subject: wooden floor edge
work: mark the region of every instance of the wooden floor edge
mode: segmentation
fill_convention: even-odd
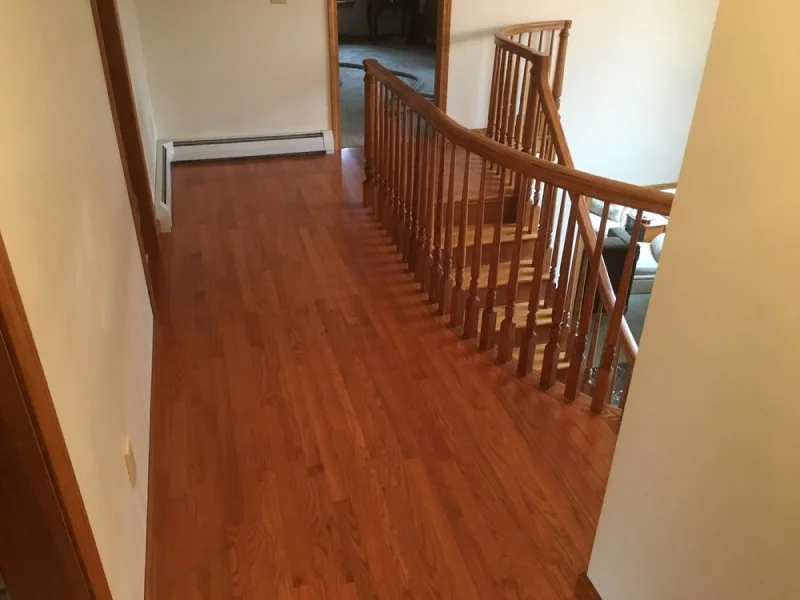
[[[574,600],[603,600],[589,578],[588,573],[582,573],[578,578],[576,585],[574,596]]]

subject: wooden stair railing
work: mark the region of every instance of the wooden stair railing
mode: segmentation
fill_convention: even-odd
[[[535,62],[542,57],[552,57],[546,65],[546,75],[551,84],[556,104],[559,107],[563,86],[569,37],[572,21],[567,20],[520,24],[507,28],[495,34],[495,52],[492,82],[490,92],[490,104],[486,135],[495,140],[528,153],[539,155],[542,150],[542,131],[537,129],[527,149],[523,142],[523,130],[529,103],[528,98],[530,92],[532,72]]]
[[[624,316],[634,273],[638,238],[645,210],[666,216],[670,213],[673,196],[651,187],[645,189],[658,193],[661,199],[658,206],[645,205],[637,202],[615,202],[627,208],[633,209],[634,223],[617,294],[613,290],[602,256],[608,220],[609,202],[602,198],[572,195],[570,199],[573,206],[566,224],[567,229],[574,224],[583,251],[578,253],[579,261],[588,260],[586,280],[583,289],[583,298],[574,299],[575,311],[570,319],[559,298],[553,312],[554,323],[549,342],[550,348],[546,350],[541,383],[545,388],[551,385],[555,378],[553,366],[565,330],[572,335],[569,370],[566,379],[565,396],[572,401],[581,390],[592,394],[592,410],[599,413],[616,392],[620,404],[623,409],[638,348]],[[571,169],[575,168],[548,79],[535,65],[531,84],[541,103],[548,139],[552,140],[558,162]],[[603,201],[603,215],[596,232],[592,225],[587,206],[591,199]],[[563,268],[558,281],[566,283],[570,273]],[[546,65],[547,57],[533,59]],[[620,365],[628,365],[622,374]]]
[[[635,208],[639,224],[644,210],[667,214],[672,200],[669,195],[577,171],[572,167],[549,83],[549,56],[532,56],[529,89],[519,135],[520,148],[532,147],[536,139],[546,160],[462,127],[372,59],[365,61],[365,163],[364,204],[388,232],[428,299],[465,338],[477,338],[480,349],[493,353],[501,364],[517,358],[517,373],[542,372],[540,387],[547,388],[560,379],[568,397],[607,387],[620,365],[620,348],[625,349],[624,307],[610,288],[602,259],[602,242],[592,232],[584,198],[595,198],[605,203],[605,218],[612,203]],[[625,267],[631,274],[636,243],[632,241]],[[604,341],[597,368],[591,350]],[[603,392],[603,403],[593,403],[594,410],[601,410],[611,394]],[[620,289],[619,298],[627,298],[627,290]]]

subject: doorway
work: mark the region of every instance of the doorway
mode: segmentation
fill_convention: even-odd
[[[52,400],[3,241],[0,236],[0,388],[2,395],[0,406],[0,600],[23,600],[27,598],[57,598],[61,600],[111,600],[111,595]]]
[[[416,91],[433,102],[444,111],[446,107],[447,77],[449,57],[451,0],[329,0],[329,44],[331,75],[331,117],[337,148],[361,147],[364,142],[364,114],[363,59],[374,58]]]

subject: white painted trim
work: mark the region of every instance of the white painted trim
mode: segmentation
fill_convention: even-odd
[[[155,198],[156,216],[159,222],[160,228],[162,233],[169,233],[172,229],[172,220],[171,167],[172,157],[174,153],[172,142],[166,142],[160,141],[157,144],[156,181],[156,189]]]
[[[323,131],[309,134],[279,136],[259,138],[225,139],[214,139],[195,141],[174,141],[175,154],[174,162],[202,160],[240,158],[327,152]]]
[[[333,154],[335,151],[335,141],[332,129],[331,130],[322,131],[323,135],[324,149],[327,154]]]
[[[335,150],[334,136],[331,130],[317,132],[289,135],[268,136],[249,138],[216,138],[197,140],[162,140],[158,142],[158,149],[156,175],[156,212],[162,232],[170,232],[172,228],[172,162],[178,162],[301,154],[322,153],[333,154]]]

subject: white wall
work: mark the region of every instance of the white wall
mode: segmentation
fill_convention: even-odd
[[[486,2],[482,0],[458,0],[453,2],[448,103],[448,114],[467,127],[486,127],[493,56],[493,33],[509,24],[560,19],[573,19],[573,26],[570,39],[561,112],[569,144],[578,168],[605,176],[641,184],[675,180],[680,167],[718,0],[558,0]]]
[[[777,0],[724,0],[721,5],[682,172],[667,243],[660,265],[588,574],[605,600],[787,600],[800,598],[800,407],[797,376],[800,353],[800,278],[800,253],[797,249],[797,202],[800,185],[800,74],[798,70],[800,14],[794,4]]]
[[[4,3],[0,25],[0,71],[4,83],[0,101],[0,226],[52,395],[94,534],[115,600],[143,599],[146,523],[146,497],[149,444],[149,409],[153,321],[125,185],[89,1],[21,0]],[[123,457],[125,435],[131,434],[139,467],[139,485],[132,491],[128,483]]]
[[[157,157],[157,136],[150,92],[140,34],[139,21],[134,0],[116,0],[133,91],[139,125],[147,166],[151,188],[155,193],[155,176]]]
[[[167,139],[302,132],[330,129],[327,12],[327,0],[290,0],[284,5],[273,5],[267,0],[136,0],[158,136]]]

